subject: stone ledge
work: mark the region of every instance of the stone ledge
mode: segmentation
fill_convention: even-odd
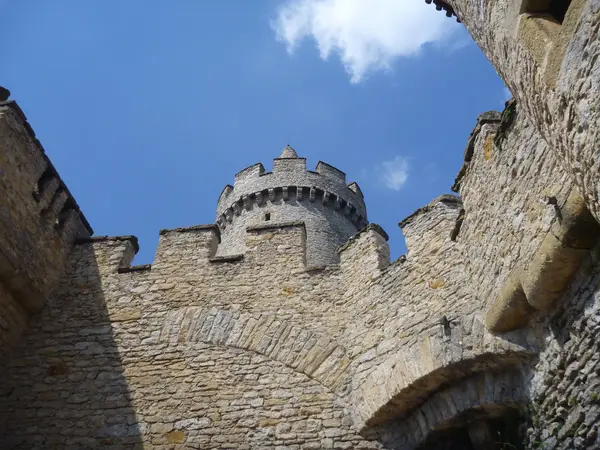
[[[198,231],[207,230],[212,230],[216,231],[220,238],[220,230],[216,224],[202,224],[200,225],[196,225],[187,227],[183,227],[170,229],[161,229],[158,234],[163,235],[171,232],[178,233],[182,233]]]
[[[305,272],[320,272],[324,271],[330,267],[331,266],[323,265],[321,266],[310,266],[306,267]]]
[[[489,306],[486,315],[486,327],[492,332],[501,333],[525,327],[535,312],[549,313],[554,307],[571,283],[584,260],[600,239],[600,227],[588,209],[585,202],[576,189],[573,189],[563,205],[557,211],[557,217],[539,247],[529,261],[522,261],[514,269],[499,294]]]
[[[104,236],[94,236],[87,238],[80,238],[75,241],[75,245],[80,245],[90,243],[104,242],[113,241],[130,241],[134,246],[136,254],[139,250],[138,238],[132,235],[114,236]]]

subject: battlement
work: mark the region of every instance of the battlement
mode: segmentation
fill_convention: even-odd
[[[272,172],[266,172],[262,163],[258,163],[242,170],[235,175],[235,181],[233,186],[227,185],[222,192],[217,205],[217,222],[220,226],[229,220],[235,213],[236,208],[241,207],[246,203],[255,199],[260,203],[263,199],[272,197],[277,190],[285,200],[286,192],[295,191],[297,200],[311,199],[320,196],[331,202],[336,209],[346,209],[365,221],[367,220],[366,208],[363,195],[357,183],[346,184],[346,174],[340,170],[324,162],[319,161],[314,172],[306,169],[306,159],[295,156],[285,156],[273,159],[273,168]],[[362,220],[356,220],[360,224]]]
[[[262,266],[276,266],[281,270],[286,270],[310,273],[327,268],[323,266],[312,266],[306,260],[307,243],[306,238],[306,226],[302,220],[276,223],[265,223],[247,227],[245,231],[246,248],[243,253],[221,256],[217,256],[217,248],[221,241],[220,229],[214,224],[204,224],[171,229],[161,229],[159,233],[159,243],[152,264],[130,265],[139,250],[138,238],[132,235],[118,236],[94,236],[77,239],[75,243],[79,245],[91,244],[95,249],[97,266],[103,275],[153,271],[172,275],[176,271],[184,268],[195,272],[210,272],[229,271],[229,264],[240,266],[251,272]],[[336,249],[342,260],[341,266],[335,265],[330,266],[329,270],[343,270],[351,277],[362,276],[371,276],[366,268],[371,266],[382,269],[389,265],[388,234],[378,224],[368,224]]]
[[[348,184],[344,173],[320,161],[314,171],[287,145],[269,173],[261,163],[243,169],[223,191],[217,206],[217,223],[162,231],[153,265],[131,266],[138,242],[133,236],[90,237],[91,230],[15,104],[0,103],[0,311],[0,352],[3,374],[0,385],[0,448],[61,448],[370,448],[402,450],[453,448],[600,448],[598,358],[600,303],[599,99],[597,92],[600,14],[599,1],[425,0],[451,16],[460,18],[520,103],[509,101],[503,113],[481,114],[467,144],[464,163],[453,188],[461,197],[442,195],[400,222],[409,252],[391,264],[386,232],[368,222],[362,194],[357,183]],[[0,87],[0,102],[9,97]],[[47,307],[39,309],[50,291]]]
[[[420,208],[400,222],[399,225],[403,233],[410,256],[414,254],[424,255],[437,252],[438,248],[436,242],[441,244],[446,240],[452,237],[457,231],[457,221],[460,216],[463,205],[461,198],[453,195],[442,195],[432,201],[424,207]]]
[[[279,157],[274,159],[272,171],[266,172],[261,162],[248,167],[235,174],[235,184],[225,186],[218,201],[216,221],[223,238],[216,256],[232,255],[244,253],[245,228],[259,225],[265,222],[277,224],[300,220],[306,223],[309,250],[308,259],[312,261],[312,265],[320,266],[339,262],[336,251],[345,241],[368,223],[366,208],[363,195],[356,181],[347,185],[345,173],[329,164],[319,161],[314,171],[306,170],[306,158],[300,158],[292,147],[286,146]]]
[[[108,276],[116,274],[143,273],[151,271],[171,276],[180,271],[189,271],[195,274],[229,272],[232,266],[242,265],[243,270],[255,271],[258,266],[270,265],[303,271],[312,269],[306,265],[306,232],[304,223],[300,221],[286,223],[268,224],[248,227],[246,231],[246,253],[223,256],[215,255],[220,241],[220,230],[215,224],[197,225],[188,227],[171,229],[162,229],[153,264],[131,266],[134,256],[139,250],[138,241],[135,236],[100,236],[77,239],[76,244],[81,245],[92,244],[95,254],[95,262],[101,274]]]

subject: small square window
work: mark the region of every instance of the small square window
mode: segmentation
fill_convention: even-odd
[[[265,221],[270,221],[271,219],[271,215],[270,213],[266,213],[264,217]]]
[[[522,12],[533,14],[546,15],[550,17],[560,24],[562,24],[569,8],[571,4],[571,0],[526,0],[523,4]]]
[[[572,0],[551,0],[548,10],[548,13],[556,19],[559,23],[563,22]]]

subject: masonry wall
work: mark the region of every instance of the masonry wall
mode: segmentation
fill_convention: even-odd
[[[302,221],[306,224],[307,242],[307,249],[306,254],[307,264],[312,267],[320,267],[337,262],[337,249],[345,243],[348,239],[360,230],[345,214],[344,210],[334,209],[333,205],[324,203],[322,194],[310,201],[308,191],[301,200],[297,199],[295,189],[288,199],[284,200],[280,191],[275,194],[272,200],[266,198],[260,205],[253,201],[247,208],[240,208],[239,214],[234,217],[233,222],[222,231],[222,241],[219,245],[218,254],[223,255],[243,254],[246,250],[245,245],[246,229],[253,226],[274,224],[295,221]],[[264,219],[268,213],[269,220]]]
[[[73,198],[45,154],[31,127],[15,102],[0,102],[0,190],[3,194],[0,200],[0,277],[5,285],[24,306],[33,311],[40,308],[45,298],[52,290],[61,274],[64,260],[76,238],[89,235],[91,230]]]
[[[599,376],[600,360],[598,345],[598,335],[600,331],[600,246],[591,253],[589,258],[582,267],[577,278],[556,309],[549,317],[540,318],[539,325],[545,339],[545,344],[534,370],[531,385],[531,423],[528,432],[528,448],[537,449],[572,448],[596,448],[600,446],[599,424],[600,416],[600,380]]]
[[[362,208],[360,191],[347,187],[342,173],[322,163],[316,173],[306,172],[303,159],[278,161],[270,175],[259,164],[241,172],[219,201],[218,216],[238,209],[236,233],[221,235],[215,225],[163,231],[153,266],[129,267],[137,247],[133,237],[85,239],[91,232],[19,109],[12,103],[0,105],[1,162],[16,176],[0,176],[0,188],[8,193],[0,202],[0,352],[4,366],[0,399],[0,445],[9,448],[135,448],[144,445],[159,448],[442,448],[458,436],[484,439],[491,420],[513,415],[530,427],[524,434],[528,448],[593,448],[600,445],[596,423],[600,413],[596,339],[599,330],[598,247],[588,255],[569,291],[543,312],[531,306],[536,278],[550,277],[556,260],[543,253],[545,240],[562,221],[570,199],[579,194],[598,219],[597,161],[598,121],[598,1],[575,0],[558,32],[544,32],[544,18],[526,14],[523,2],[451,0],[452,6],[519,100],[520,107],[481,116],[465,150],[465,164],[454,186],[462,198],[442,196],[400,223],[410,251],[391,264],[384,230],[371,225],[350,239],[340,252],[340,264],[317,269],[306,266],[307,249],[316,242],[310,228],[295,219],[319,217],[329,225],[336,217],[313,208],[296,215],[293,203],[272,212],[276,227],[257,223],[285,190],[306,183],[296,173],[311,180],[325,178]],[[261,208],[246,208],[246,201],[277,187],[277,195]],[[519,317],[503,329],[490,329],[489,313],[496,311],[495,327],[513,307]],[[331,228],[344,239],[326,239],[335,247],[356,230]],[[68,257],[70,268],[47,304]],[[76,239],[80,243],[69,259],[68,254]]]
[[[73,198],[48,159],[25,116],[14,101],[0,102],[0,352],[0,371],[17,344],[30,314],[40,311],[48,296],[52,292],[62,275],[64,264],[74,242],[78,237],[89,236],[91,230]]]
[[[464,197],[441,196],[401,223],[409,245],[409,254],[390,264],[386,233],[374,224],[367,227],[340,249],[340,264],[314,270],[305,265],[307,232],[300,221],[248,228],[242,256],[218,256],[220,231],[213,225],[163,231],[152,266],[130,267],[137,243],[133,237],[80,239],[70,260],[70,269],[43,312],[33,317],[7,369],[0,404],[2,443],[11,448],[72,448],[102,446],[131,449],[144,444],[159,448],[416,448],[441,431],[461,426],[456,418],[491,406],[501,412],[508,402],[518,408],[528,403],[527,385],[537,352],[544,348],[544,334],[534,315],[533,326],[502,334],[491,334],[484,325],[484,313],[515,265],[535,251],[555,217],[549,195],[561,200],[571,186],[527,120],[517,113],[509,123],[497,115],[481,116],[467,147],[465,167],[456,186]],[[495,237],[494,254],[506,256],[480,269],[490,258],[481,242]],[[432,415],[442,401],[450,405],[446,415]],[[514,247],[527,242],[527,252],[519,253]],[[503,129],[502,140],[492,141]],[[527,191],[514,190],[523,183]]]
[[[337,298],[331,274],[324,271],[307,272],[303,264],[305,231],[301,224],[251,231],[247,239],[248,254],[241,260],[212,259],[218,236],[213,226],[163,232],[153,267],[128,268],[136,242],[129,238],[97,239],[78,245],[71,258],[71,269],[45,309],[32,320],[19,350],[11,360],[0,404],[2,448],[136,448],[143,444],[160,448],[382,448],[377,442],[367,441],[355,432],[341,398],[346,384],[348,359],[345,349],[329,332],[337,323],[324,317]]]
[[[484,0],[476,2],[465,0],[447,0],[469,32],[518,100],[530,121],[550,147],[565,171],[571,176],[592,213],[600,220],[600,192],[597,188],[599,180],[596,168],[599,160],[598,143],[600,126],[600,108],[598,92],[600,42],[597,31],[600,20],[600,3],[595,0],[572,0],[565,20],[558,26],[546,16],[527,13],[529,0]]]
[[[0,361],[4,363],[18,346],[20,341],[21,335],[26,326],[29,314],[13,297],[9,291],[0,282]],[[0,368],[0,373],[3,371]]]

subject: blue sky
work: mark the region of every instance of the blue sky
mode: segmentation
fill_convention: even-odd
[[[0,29],[0,85],[8,87],[28,117],[44,147],[98,235],[136,234],[142,246],[135,263],[151,263],[161,229],[213,222],[218,195],[238,170],[261,160],[267,167],[289,141],[312,169],[320,159],[339,168],[360,184],[366,198],[370,221],[381,225],[389,232],[393,258],[406,251],[397,222],[448,189],[460,167],[466,140],[480,112],[501,108],[508,96],[503,83],[462,27],[419,0],[262,0],[181,0],[166,2],[146,0],[55,0],[0,1],[3,25]]]

